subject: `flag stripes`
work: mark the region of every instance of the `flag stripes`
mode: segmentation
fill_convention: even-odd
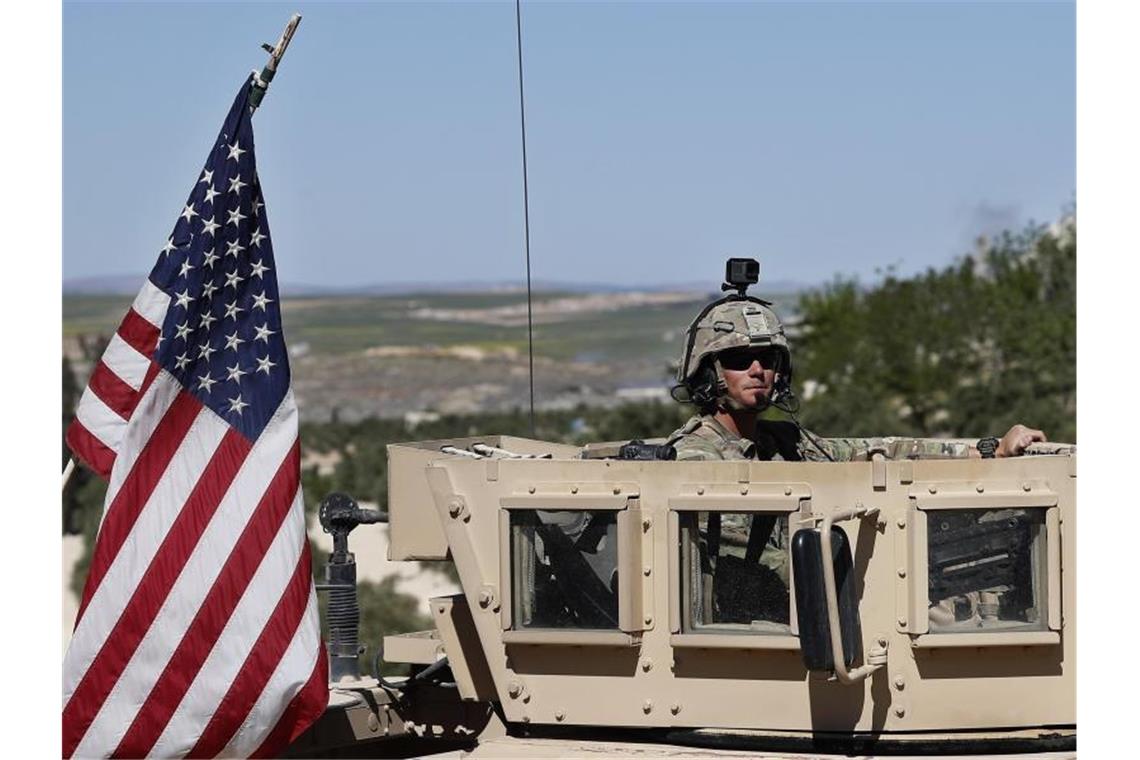
[[[78,701],[86,706],[98,692],[87,689],[73,693],[65,710],[65,756],[84,756],[85,737],[115,736],[134,730],[117,755],[183,754],[202,730],[202,716],[210,714],[246,653],[240,649],[242,637],[223,635],[239,616],[235,608],[265,608],[241,627],[257,632],[265,623],[291,572],[280,573],[279,565],[286,562],[291,570],[302,553],[309,554],[299,487],[300,456],[295,405],[289,394],[264,434],[253,446],[208,409],[202,409],[194,426],[207,421],[225,436],[211,430],[210,435],[223,443],[217,447],[201,446],[191,459],[180,449],[171,469],[184,470],[187,461],[200,462],[179,477],[195,479],[200,486],[222,493],[217,507],[169,593],[181,603],[162,606],[124,670],[120,656],[105,703],[95,707],[95,718],[84,720],[93,709],[77,712],[67,710]],[[129,563],[115,563],[93,600],[90,614],[79,624],[68,656],[84,657],[84,641],[117,640],[117,633],[108,626],[88,625],[88,618],[103,619],[126,613],[129,602],[124,598],[134,580],[124,577],[112,583],[119,570],[139,561],[132,556]],[[236,475],[224,490],[205,473],[209,463],[228,456],[224,446],[231,433],[246,442],[244,461],[233,465]],[[150,533],[169,525],[182,507],[177,497],[172,504],[146,505],[133,530]],[[162,673],[148,694],[121,690],[121,682],[133,682],[132,672],[150,669]],[[175,737],[181,735],[180,750],[149,748],[164,729]],[[131,489],[130,475],[114,499],[124,498]],[[169,496],[178,492],[163,477],[162,491]],[[146,460],[146,446],[135,461],[136,469]],[[158,547],[161,537],[146,538]],[[97,656],[88,671],[101,665]],[[180,392],[170,409],[186,394]],[[157,427],[150,440],[162,434]]]
[[[310,678],[301,688],[290,702],[272,730],[258,747],[250,753],[249,757],[260,758],[277,756],[281,749],[296,739],[309,724],[319,717],[323,709],[315,706],[327,699],[328,687],[328,669],[326,651],[323,644],[319,644]],[[316,604],[314,595],[311,605],[315,608]],[[235,746],[235,754],[239,754],[239,748]]]
[[[139,397],[138,390],[124,381],[117,375],[101,360],[96,366],[89,381],[88,387],[109,409],[117,414],[125,421],[129,419]]]
[[[111,338],[100,362],[121,381],[136,391],[141,391],[144,379],[148,370],[152,365],[149,358],[127,343],[117,333]]]
[[[77,414],[69,426],[65,438],[68,447],[78,456],[95,472],[101,474],[111,472],[115,458],[115,453],[113,449],[103,443],[101,439],[89,431]],[[84,452],[81,456],[80,451]]]
[[[196,742],[203,729],[202,717],[213,713],[248,655],[253,641],[268,623],[279,598],[284,592],[300,555],[309,551],[303,523],[291,518],[304,510],[299,499],[289,495],[284,478],[275,478],[270,491],[243,532],[182,640],[179,649],[183,667],[201,671],[184,695],[151,754],[182,755]],[[248,640],[232,635],[236,631],[247,632]]]
[[[93,372],[76,410],[78,426],[73,423],[67,431],[66,440],[73,453],[102,477],[110,476],[115,456],[125,431],[127,422],[147,388],[147,380],[154,378],[159,368],[150,358],[157,347],[163,321],[171,298],[147,279]]]
[[[250,583],[256,572],[260,572],[267,549],[274,540],[295,559],[301,550],[289,523],[282,529],[282,521],[296,492],[296,472],[291,476],[287,471],[291,465],[298,470],[290,455],[285,457],[275,477],[241,533],[230,541],[231,551],[223,564],[220,560],[213,562],[216,576],[208,587],[210,577],[192,573],[188,581],[201,585],[204,591],[192,618],[184,622],[174,619],[155,622],[167,631],[155,643],[174,649],[161,673],[120,743],[122,754],[181,754],[170,750],[153,753],[152,748],[177,711],[209,715],[222,693],[219,689],[228,683],[226,675],[217,668],[207,669],[208,679],[200,675],[215,646],[238,606],[270,606],[281,589],[270,588],[265,581]],[[179,724],[170,727],[174,735],[179,734]],[[225,517],[221,509],[215,520]],[[248,628],[256,631],[256,620]],[[193,735],[202,730],[199,724]]]
[[[88,668],[65,710],[71,732],[65,732],[65,753],[69,752],[77,733],[86,730],[103,705],[158,613],[220,501],[251,446],[244,437],[223,425],[217,427],[223,436],[215,456],[209,458],[183,509],[178,514],[98,654]],[[146,697],[137,694],[136,704]],[[204,409],[202,416],[214,414]]]
[[[163,474],[202,408],[201,402],[188,394],[178,393],[153,434],[149,437],[138,459],[134,463],[126,480],[105,512],[77,616],[77,627],[82,622],[87,606],[135,523],[141,509],[148,501]]]
[[[137,312],[131,307],[124,318],[117,331],[117,335],[128,345],[142,356],[149,357],[157,346],[159,336],[161,332],[160,325],[153,324]]]
[[[266,684],[296,633],[312,589],[310,554],[298,551],[299,556],[294,572],[276,606],[258,638],[194,747],[188,753],[188,757],[214,757],[223,749],[256,702]]]

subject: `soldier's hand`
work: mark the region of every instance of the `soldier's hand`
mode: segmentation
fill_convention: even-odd
[[[1016,424],[1002,437],[995,452],[995,457],[1009,457],[1022,455],[1027,447],[1035,442],[1043,442],[1047,441],[1045,434],[1040,430],[1030,428],[1024,425]]]

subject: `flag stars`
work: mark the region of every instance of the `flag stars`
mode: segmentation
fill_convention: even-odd
[[[204,183],[208,185],[212,183],[213,170],[208,170],[204,169],[201,177],[198,184]]]
[[[202,359],[208,362],[211,354],[218,350],[209,345],[208,339],[199,346],[199,354]]]
[[[229,187],[227,192],[231,192],[240,195],[241,188],[247,186],[248,184],[241,181],[240,176],[235,176],[229,180]]]
[[[208,370],[205,375],[198,376],[198,390],[204,390],[207,394],[211,392],[211,386],[219,381],[212,379]]]
[[[226,223],[227,225],[232,223],[237,227],[241,221],[247,218],[246,216],[241,213],[240,208],[235,208],[235,209],[228,211],[229,217]]]
[[[260,242],[267,237],[267,235],[260,233],[260,226],[253,231],[251,238],[251,244],[256,247],[260,248]]]
[[[236,258],[241,251],[245,250],[244,246],[241,246],[239,240],[235,240],[227,243],[228,248],[225,255],[232,255]]]
[[[212,269],[214,262],[220,258],[212,249],[205,252],[204,266]]]
[[[189,328],[188,319],[181,324],[176,327],[177,332],[176,339],[186,339],[193,328]]]
[[[264,265],[260,259],[252,264],[251,275],[262,279],[263,272],[270,271],[270,268]]]
[[[260,309],[264,312],[266,309],[267,304],[273,302],[273,299],[268,298],[264,292],[253,296],[253,309]]]
[[[209,281],[204,284],[202,294],[203,298],[211,301],[213,293],[219,289],[218,285],[211,281]]]
[[[240,155],[245,152],[248,152],[244,149],[240,148],[239,142],[236,138],[233,143],[228,146],[229,150],[227,158],[228,159],[240,160]]]
[[[208,220],[203,216],[203,226],[202,233],[207,234],[214,235],[215,230],[221,226],[215,220],[213,214]]]
[[[246,341],[238,337],[236,328],[234,333],[226,336],[226,342],[225,349],[228,350],[233,349],[236,353],[238,350],[238,346]]]
[[[169,237],[165,246],[161,250],[162,255],[165,256],[169,254],[172,251],[176,249],[176,247],[173,243],[172,237]]]
[[[240,378],[244,375],[249,373],[240,368],[240,362],[235,361],[235,364],[231,367],[227,366],[227,381],[231,381],[240,382]]]
[[[207,311],[202,314],[199,326],[208,330],[213,322],[217,321],[217,317]]]
[[[176,306],[184,308],[188,308],[189,304],[196,299],[189,296],[189,287],[180,292],[176,293]]]
[[[176,366],[178,370],[183,370],[192,362],[188,355],[184,352],[176,357]]]
[[[179,277],[185,277],[191,270],[196,268],[190,264],[189,259],[188,259],[182,263],[180,268]]]
[[[199,215],[195,208],[194,208],[192,204],[187,204],[184,208],[180,216],[188,222],[195,216]]]
[[[237,315],[245,309],[237,306],[236,298],[235,301],[226,305],[225,309],[224,318],[232,318],[237,322]]]
[[[246,279],[239,275],[236,268],[234,271],[226,273],[226,284],[222,287],[232,287],[236,290],[239,283]]]
[[[240,392],[235,398],[229,398],[227,399],[230,404],[229,412],[235,412],[240,416],[243,408],[249,406],[249,404],[242,401]]]
[[[271,367],[277,366],[277,364],[271,361],[270,357],[268,355],[265,357],[256,359],[258,366],[256,372],[260,372],[264,371],[268,378],[270,374]]]
[[[261,340],[268,344],[270,335],[275,334],[275,331],[270,330],[266,324],[255,326],[256,335],[254,340],[256,341]]]
[[[208,185],[206,191],[203,201],[203,203],[212,203],[214,198],[221,193],[214,189],[212,185]]]

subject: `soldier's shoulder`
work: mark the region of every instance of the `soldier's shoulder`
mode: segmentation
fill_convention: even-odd
[[[721,448],[719,437],[712,427],[703,423],[701,416],[697,415],[688,420],[683,426],[675,431],[668,439],[674,447],[677,453],[677,459],[682,461],[719,460],[724,458]]]

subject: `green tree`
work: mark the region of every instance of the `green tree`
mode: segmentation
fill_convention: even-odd
[[[1016,235],[1008,233],[950,266],[904,280],[889,271],[879,283],[866,289],[853,279],[839,279],[822,289],[802,296],[800,303],[801,322],[795,342],[796,373],[804,399],[803,422],[824,435],[867,435],[976,436],[1001,433],[1018,421],[1044,430],[1054,440],[1075,441],[1075,285],[1076,225],[1071,217],[1052,230],[1036,226]]]

